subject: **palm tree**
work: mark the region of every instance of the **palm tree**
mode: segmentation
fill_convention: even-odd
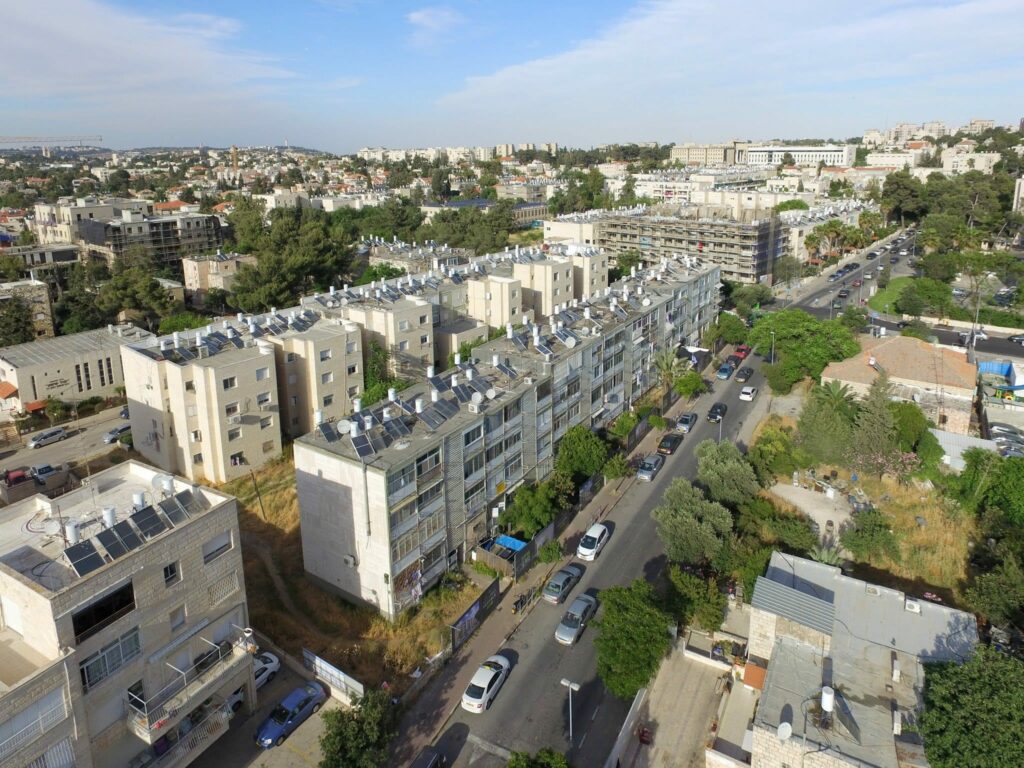
[[[674,349],[665,349],[657,352],[653,359],[654,365],[658,373],[659,381],[663,389],[667,391],[671,388],[673,384],[683,373],[683,361],[678,358]]]
[[[854,396],[848,385],[842,384],[836,381],[830,381],[812,390],[812,397],[828,408],[843,415],[852,422],[856,412],[857,408]]]
[[[842,565],[842,559],[834,546],[816,545],[808,552],[809,557],[816,561],[827,565],[838,566]]]

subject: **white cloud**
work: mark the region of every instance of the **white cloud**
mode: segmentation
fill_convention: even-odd
[[[431,48],[450,39],[451,33],[464,22],[463,16],[457,11],[447,6],[435,6],[420,9],[407,14],[406,19],[413,29],[410,35],[410,41],[416,48]]]
[[[973,93],[941,90],[944,79],[1000,68],[1018,68],[1024,61],[1019,41],[1024,37],[1024,18],[1019,0],[968,0],[950,3],[894,3],[883,0],[848,0],[824,5],[808,0],[769,3],[747,0],[725,4],[686,0],[645,0],[599,34],[562,51],[467,79],[461,88],[438,100],[439,115],[459,114],[467,134],[543,138],[582,143],[629,139],[683,140],[809,135],[819,132],[850,135],[887,119],[967,119],[961,112],[1007,119],[1005,100],[987,91],[984,79],[977,80]],[[931,103],[931,114],[918,115],[903,107],[910,101]]]

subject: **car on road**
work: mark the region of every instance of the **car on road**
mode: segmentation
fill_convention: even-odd
[[[473,713],[479,713],[485,711],[490,705],[508,676],[511,668],[510,662],[504,657],[499,655],[494,655],[487,658],[475,673],[462,697],[461,705],[464,710]]]
[[[698,414],[694,412],[688,412],[681,415],[678,420],[676,426],[677,429],[684,434],[688,434],[698,421]]]
[[[859,287],[863,285],[863,280],[859,278],[856,279],[851,282],[852,287]]]
[[[555,631],[555,638],[558,643],[569,646],[574,644],[582,633],[588,620],[593,616],[597,608],[597,600],[589,595],[583,594],[576,597],[564,615]]]
[[[273,653],[260,651],[254,658],[254,673],[256,689],[260,688],[274,679],[281,666],[280,659]]]
[[[547,603],[558,604],[564,601],[573,587],[583,575],[583,570],[579,565],[569,564],[558,571],[550,577],[542,592],[542,597]]]
[[[894,255],[889,258],[890,264],[894,265],[898,264],[900,260],[899,256]]]
[[[953,297],[958,299],[968,297],[968,291],[962,288],[953,288],[951,292]]]
[[[899,251],[899,256],[904,256],[904,257],[909,255],[909,252],[904,248]]]
[[[990,338],[983,328],[979,328],[971,332],[969,331],[959,332],[959,340],[962,345],[969,346],[978,341],[985,341]]]
[[[862,276],[864,280],[870,280],[874,279],[875,275],[874,270],[866,270]]]
[[[44,484],[48,478],[57,474],[59,470],[48,464],[33,465],[29,470],[29,474],[35,478],[40,484]]]
[[[126,420],[130,418],[129,407],[126,405],[121,408],[119,414],[120,418]]]
[[[734,367],[727,363],[723,363],[716,372],[716,377],[721,380],[727,380],[733,375]]]
[[[880,254],[876,251],[871,251],[873,252],[868,253],[866,257],[867,260],[873,260],[878,258]]]
[[[28,441],[28,448],[33,449],[40,448],[60,441],[65,439],[69,436],[63,427],[57,427],[40,431]]]
[[[273,710],[256,731],[255,740],[258,746],[264,749],[268,749],[274,746],[280,746],[289,735],[312,715],[319,711],[327,697],[326,692],[322,685],[316,682],[307,682],[290,692]]]
[[[713,423],[717,423],[721,421],[727,411],[727,406],[725,403],[717,402],[711,406],[707,416],[707,421]]]
[[[577,557],[582,560],[587,561],[594,561],[607,542],[610,537],[610,531],[606,525],[599,523],[594,523],[587,531],[581,539],[577,547]]]
[[[841,275],[838,273],[833,273],[827,278],[827,282],[832,283],[836,282],[840,279]]]
[[[990,434],[995,435],[999,434],[1016,435],[1024,438],[1024,429],[1000,422],[993,422],[989,424],[989,430]]]
[[[111,444],[119,441],[122,436],[131,432],[131,424],[124,424],[116,427],[104,434],[103,439],[104,444]]]
[[[843,303],[841,299],[837,298],[833,300],[831,305],[833,309],[840,309],[843,307]]]
[[[855,271],[861,267],[860,262],[852,262],[847,265],[846,269],[850,272]]]
[[[657,452],[663,455],[672,455],[677,450],[683,439],[682,435],[678,433],[669,433],[664,435],[658,445]]]
[[[1019,344],[1024,345],[1024,334],[1019,334],[1008,337],[1008,339],[1010,342]]]
[[[744,383],[750,380],[754,374],[754,369],[748,366],[739,369],[736,374],[735,380],[740,383]]]
[[[744,360],[750,355],[752,351],[751,347],[745,344],[740,344],[736,349],[734,353],[740,360]]]
[[[850,295],[850,290],[845,288],[838,291],[837,296],[842,299],[848,298]]]
[[[757,387],[745,386],[742,389],[738,398],[742,401],[752,402],[755,398],[758,392]]]
[[[648,456],[642,461],[637,472],[637,479],[644,481],[653,481],[664,464],[664,457],[656,453]]]

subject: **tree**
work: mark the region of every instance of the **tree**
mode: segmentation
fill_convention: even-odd
[[[512,501],[501,515],[500,522],[513,531],[521,531],[524,537],[529,540],[552,521],[559,507],[553,487],[547,481],[532,485],[524,485],[515,491]]]
[[[647,685],[670,647],[668,628],[671,622],[670,617],[658,607],[652,585],[642,579],[637,579],[628,587],[612,587],[602,591],[603,617],[597,622],[598,634],[594,642],[597,649],[597,671],[605,685],[615,696],[626,701],[631,700],[639,689]]]
[[[804,450],[796,445],[792,430],[769,420],[761,430],[756,441],[748,452],[747,457],[761,485],[765,487],[771,486],[779,475],[790,475],[796,470],[809,465],[809,460]]]
[[[745,324],[737,315],[727,312],[722,312],[715,323],[709,327],[705,334],[704,341],[710,347],[720,340],[728,344],[743,343],[747,337],[748,330]]]
[[[899,295],[896,301],[896,308],[902,313],[916,317],[920,317],[926,308],[926,304],[918,292],[913,282],[905,286]]]
[[[381,689],[369,688],[355,702],[351,708],[334,708],[326,710],[322,715],[323,731],[319,740],[321,752],[320,768],[335,768],[340,765],[349,768],[380,768],[388,762],[388,744],[395,732],[397,717],[389,692]]]
[[[858,333],[868,325],[868,312],[866,308],[847,304],[839,318],[839,322],[853,333]]]
[[[773,297],[771,290],[767,285],[758,283],[740,285],[734,288],[729,297],[735,308],[738,315],[745,317],[749,316],[752,310],[772,301]],[[746,330],[744,326],[744,335]]]
[[[781,163],[785,166],[793,166],[796,164],[793,155],[789,152],[785,152]]]
[[[849,455],[852,465],[863,472],[881,475],[890,470],[895,456],[899,451],[896,428],[893,413],[889,406],[892,388],[886,375],[881,373],[872,383],[858,410],[850,442]]]
[[[251,253],[257,251],[261,246],[266,230],[264,204],[263,200],[236,196],[233,200],[234,210],[227,216],[232,228],[232,239],[234,248],[240,253]]]
[[[353,284],[357,286],[362,285],[368,285],[379,280],[389,280],[406,275],[406,272],[404,268],[397,267],[389,263],[378,263],[376,264],[367,266],[360,274]]]
[[[803,265],[795,258],[791,256],[784,256],[775,261],[773,268],[773,278],[775,283],[787,284],[800,278],[803,271]]]
[[[1009,553],[997,567],[991,571],[978,576],[966,594],[967,601],[973,610],[995,625],[1003,627],[1018,621],[1024,608],[1024,572],[1016,555]]]
[[[197,200],[194,190],[190,187],[185,187],[178,195],[178,200],[188,204],[194,204]]]
[[[697,370],[689,370],[677,379],[673,384],[673,388],[682,398],[691,399],[709,390],[708,386]]]
[[[640,267],[642,264],[642,258],[639,250],[633,249],[629,249],[616,255],[616,265],[617,277],[619,278],[630,275],[632,267]]]
[[[839,554],[838,550],[833,546],[821,545],[815,545],[808,553],[809,558],[826,565],[839,566],[842,564],[842,558]]]
[[[840,535],[840,542],[856,559],[866,562],[876,562],[884,558],[894,562],[898,562],[899,554],[898,540],[890,527],[890,521],[884,514],[876,509],[872,508],[856,514],[853,519],[853,525],[843,530]]]
[[[44,412],[48,419],[51,425],[63,420],[66,417],[68,410],[67,404],[54,398],[48,397],[45,402]]]
[[[209,323],[209,318],[192,312],[182,312],[170,315],[162,319],[159,324],[158,333],[162,335],[170,334],[176,331],[183,331],[201,327]]]
[[[782,202],[774,206],[773,210],[777,212],[781,212],[793,210],[808,210],[810,206],[803,199],[790,199]]]
[[[543,748],[533,756],[525,752],[512,752],[506,768],[572,768],[564,754],[559,753],[550,748]]]
[[[603,471],[604,477],[608,480],[620,479],[631,475],[631,465],[623,453],[616,453],[606,462]]]
[[[856,411],[856,406],[848,387],[834,382],[812,389],[810,397],[802,409],[798,422],[798,443],[817,463],[830,464],[839,464],[844,461],[851,434]]]
[[[717,557],[732,528],[732,517],[728,510],[720,504],[707,500],[702,491],[683,478],[675,478],[667,489],[661,504],[651,512],[657,524],[658,535],[670,560],[683,563],[705,563]]]
[[[879,272],[876,279],[879,289],[884,289],[889,283],[891,279],[891,266],[886,264]]]
[[[712,500],[724,505],[735,507],[758,494],[760,487],[755,472],[734,443],[706,440],[697,445],[695,452],[698,460],[697,478]]]
[[[35,338],[35,331],[31,307],[25,299],[17,295],[12,295],[4,301],[0,301],[0,347],[4,347],[29,342]]]
[[[1024,764],[1024,662],[989,647],[979,646],[965,663],[949,662],[925,665],[924,708],[920,721],[926,758],[933,768],[993,768]]]
[[[924,193],[922,182],[904,169],[887,176],[883,186],[881,200],[884,210],[888,211],[888,216],[897,216],[902,227],[906,218],[917,219],[925,210]]]
[[[21,278],[26,268],[23,259],[15,255],[0,252],[0,277],[7,281],[15,281]]]
[[[658,373],[658,377],[660,385],[664,391],[668,391],[679,377],[682,376],[685,363],[677,355],[675,349],[670,348],[660,350],[655,354],[653,360],[654,366]]]
[[[959,497],[961,504],[970,511],[975,511],[981,503],[985,500],[992,485],[1000,474],[1000,470],[1004,459],[994,452],[980,448],[969,448],[963,452],[962,457],[965,465],[958,478]]]
[[[1003,459],[986,495],[986,504],[999,508],[1007,518],[1011,522],[1018,526],[1024,526],[1024,458],[1015,457]]]
[[[774,390],[780,391],[780,385],[785,385],[785,392],[794,383],[807,376],[817,378],[829,362],[845,359],[857,353],[860,348],[849,329],[837,321],[821,321],[800,309],[787,309],[761,317],[748,334],[747,343],[762,351],[768,351],[772,346],[772,335],[774,331],[774,346],[780,362],[778,366],[767,366],[782,374],[778,380],[768,380]]]
[[[555,465],[556,469],[570,477],[576,482],[581,482],[601,471],[607,459],[608,445],[589,429],[582,425],[577,425],[568,430],[559,443]]]
[[[705,579],[683,570],[677,564],[672,564],[669,569],[669,580],[672,590],[672,604],[673,612],[683,625],[689,626],[693,620],[703,629],[709,632],[717,632],[723,622],[727,600],[726,596],[722,593],[714,579]]]

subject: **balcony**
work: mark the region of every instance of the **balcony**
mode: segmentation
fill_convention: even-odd
[[[175,679],[146,701],[131,693],[126,694],[126,713],[129,729],[137,736],[151,745],[167,733],[173,731],[177,722],[198,703],[210,696],[214,688],[227,678],[233,676],[252,662],[252,641],[243,635],[234,642],[225,641],[217,645],[202,637],[209,649],[198,657],[196,663],[185,671],[170,667],[177,673]]]
[[[35,719],[0,743],[0,762],[4,762],[25,746],[30,744],[53,728],[66,720],[68,716],[67,707],[62,694],[59,703],[37,714]]]
[[[150,748],[136,755],[129,763],[129,768],[169,768],[190,763],[195,757],[209,747],[213,742],[227,731],[230,719],[233,715],[229,704],[222,703],[204,714],[201,707],[176,729],[174,739],[167,739],[171,746],[157,756],[157,749]],[[193,722],[198,715],[198,722]]]

